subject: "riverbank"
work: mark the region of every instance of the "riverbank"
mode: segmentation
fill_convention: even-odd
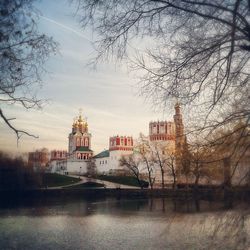
[[[185,199],[190,198],[210,200],[223,200],[226,198],[239,200],[250,201],[250,189],[242,188],[229,189],[225,190],[221,188],[215,188],[191,189],[178,189],[174,190],[170,189],[152,189],[134,189],[108,188],[110,189],[102,188],[72,188],[52,189],[48,189],[37,189],[15,190],[0,190],[0,194],[1,200],[16,199],[31,199],[35,198],[37,199],[49,197],[80,197],[84,198],[95,197],[106,197],[129,198],[139,198],[162,197],[169,197]]]

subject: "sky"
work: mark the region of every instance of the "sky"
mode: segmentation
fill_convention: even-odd
[[[96,153],[108,148],[109,137],[116,135],[125,135],[137,138],[140,132],[148,135],[148,123],[153,120],[172,120],[173,107],[163,111],[155,111],[150,102],[145,101],[145,98],[139,95],[138,79],[132,73],[128,71],[125,63],[115,63],[105,62],[99,63],[95,70],[86,65],[96,55],[92,43],[96,34],[89,29],[82,29],[75,15],[75,8],[66,0],[43,0],[36,3],[36,7],[41,13],[38,23],[39,30],[49,36],[59,43],[59,53],[49,59],[45,66],[49,74],[43,75],[43,86],[37,90],[39,98],[46,99],[46,103],[42,110],[24,110],[21,106],[11,105],[3,107],[4,111],[8,117],[16,117],[12,122],[18,129],[22,129],[40,137],[37,139],[23,135],[18,143],[15,133],[0,119],[0,150],[16,153],[28,152],[45,147],[49,149],[68,149],[68,135],[71,131],[73,120],[79,113],[79,109],[83,109],[83,116],[87,117],[89,131],[92,135],[92,150]]]

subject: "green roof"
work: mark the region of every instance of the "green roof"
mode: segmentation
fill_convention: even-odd
[[[75,148],[77,149],[74,151],[91,151],[92,152],[91,148],[90,150],[89,147],[83,146],[79,146]]]
[[[110,153],[109,154],[109,150],[104,150],[106,151],[103,151],[93,157],[94,158],[100,158],[109,157]]]

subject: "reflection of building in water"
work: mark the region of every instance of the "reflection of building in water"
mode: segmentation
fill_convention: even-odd
[[[97,165],[97,171],[100,173],[105,174],[123,174],[124,172],[124,168],[120,166],[120,165],[119,161],[122,155],[123,156],[129,155],[133,153],[133,138],[130,136],[118,136],[118,135],[109,138],[109,150],[105,150],[94,156],[96,167]]]

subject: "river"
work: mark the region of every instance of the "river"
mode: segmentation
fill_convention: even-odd
[[[78,199],[74,200],[64,199],[45,200],[21,204],[2,205],[0,209],[0,249],[39,249],[43,250],[76,249],[174,249],[183,249],[250,249],[250,213],[249,204],[242,203],[226,209],[223,203],[203,201],[184,201],[158,198],[154,199],[126,199],[105,198],[101,199]]]

